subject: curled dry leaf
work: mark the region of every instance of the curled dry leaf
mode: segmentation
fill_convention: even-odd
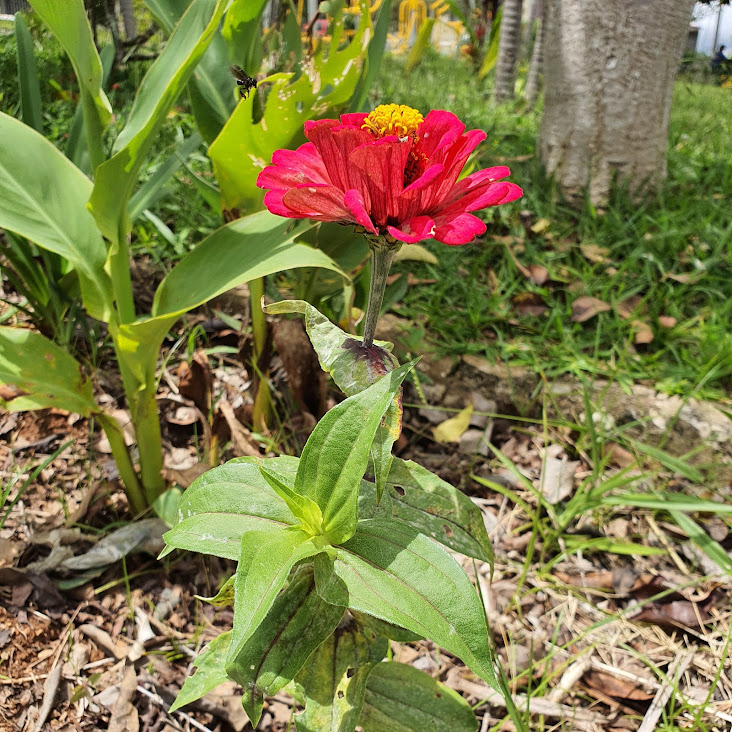
[[[599,313],[608,311],[611,309],[610,305],[599,299],[589,296],[581,296],[574,301],[572,305],[572,310],[573,314],[571,320],[574,322],[584,322],[590,319]]]
[[[529,265],[530,276],[531,280],[537,285],[543,285],[547,281],[549,277],[549,273],[547,268],[543,266],[535,264]]]
[[[198,350],[194,354],[190,364],[184,361],[178,366],[179,388],[181,396],[191,400],[205,416],[210,411],[213,380],[207,357],[204,351]]]
[[[647,691],[643,689],[639,681],[631,680],[606,672],[597,670],[593,670],[585,674],[583,678],[584,683],[592,690],[600,691],[603,695],[617,699],[639,701],[650,701],[655,695],[655,691]]]
[[[433,429],[433,436],[436,442],[442,443],[453,442],[458,442],[462,434],[469,428],[470,420],[473,410],[472,402],[452,418],[446,420]]]
[[[544,300],[538,293],[525,292],[515,295],[512,299],[513,304],[521,315],[538,316],[545,314],[549,309]]]
[[[638,294],[628,297],[616,304],[615,309],[618,315],[622,318],[628,320],[634,312],[638,309],[642,302],[642,297]]]

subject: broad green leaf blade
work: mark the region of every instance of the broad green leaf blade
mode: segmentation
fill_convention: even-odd
[[[222,29],[222,34],[227,43],[231,58],[246,71],[253,75],[260,69],[263,55],[262,29],[261,22],[262,15],[269,0],[234,0],[226,13]]]
[[[234,601],[234,587],[235,577],[233,574],[220,588],[216,595],[209,597],[203,597],[199,595],[195,595],[196,598],[208,603],[217,607],[224,607],[229,606],[233,607]]]
[[[333,633],[344,614],[344,608],[326,603],[316,592],[312,566],[303,566],[295,575],[288,586],[278,596],[262,624],[256,629],[229,666],[229,675],[243,687],[243,706],[255,728],[261,716],[264,695],[273,696],[290,683],[314,650]]]
[[[715,563],[727,574],[732,575],[732,559],[720,544],[711,538],[707,532],[697,523],[683,512],[674,510],[669,510],[671,516],[681,529],[685,531],[691,541],[695,544]]]
[[[346,277],[331,259],[318,250],[294,241],[302,232],[314,225],[314,222],[299,223],[293,227],[291,222],[265,210],[237,220],[217,230],[180,261],[166,277],[157,290],[153,307],[153,315],[181,314],[242,283],[280,271],[302,267],[321,267],[335,271]]]
[[[429,675],[413,667],[394,662],[386,662],[376,665],[367,680],[364,703],[358,725],[366,732],[476,732],[478,724],[469,704],[456,692],[437,681]]]
[[[43,130],[43,120],[41,104],[41,96],[32,38],[22,13],[17,12],[14,17],[14,29],[17,47],[17,63],[21,102],[21,117],[23,122],[41,134]]]
[[[290,268],[319,266],[341,272],[324,253],[293,241],[302,230],[301,224],[292,229],[290,222],[264,211],[240,219],[215,231],[174,267],[158,288],[153,306],[153,317],[118,326],[114,332],[119,349],[124,353],[126,365],[141,385],[149,383],[154,376],[159,350],[165,336],[180,315],[241,283]],[[309,222],[304,227],[315,225]]]
[[[371,444],[382,417],[400,388],[403,380],[416,362],[410,362],[386,375],[370,387],[335,406],[322,418],[309,437],[301,456],[294,488],[296,493],[311,498],[320,507],[323,517],[323,529],[331,543],[341,543],[352,536],[356,526],[358,491],[367,464]]]
[[[85,377],[80,364],[64,350],[40,334],[26,329],[0,326],[0,386],[6,387],[0,400],[0,407],[9,411],[25,411],[53,407],[80,414],[85,417],[99,410],[94,400],[91,381]]]
[[[493,552],[480,509],[466,495],[423,467],[413,462],[394,458],[387,481],[387,492],[390,498],[391,517],[408,524],[452,550],[493,564]],[[376,503],[376,493],[374,484],[363,481],[359,503],[359,518],[369,517],[366,512],[368,501],[375,509]]]
[[[126,124],[115,141],[112,158],[97,168],[95,184],[90,202],[91,210],[104,236],[113,243],[114,254],[120,236],[125,235],[130,227],[127,204],[145,158],[170,108],[183,90],[216,31],[228,0],[193,0],[160,55],[150,68],[141,85]]]
[[[312,61],[312,74],[302,73],[293,81],[294,73],[280,73],[272,75],[265,80],[271,87],[262,118],[255,124],[252,119],[256,94],[250,94],[247,99],[242,99],[217,138],[210,147],[209,152],[227,209],[240,208],[251,211],[262,207],[263,191],[256,187],[256,180],[259,173],[270,161],[274,151],[281,148],[290,148],[304,141],[303,128],[305,121],[334,115],[346,106],[352,95],[359,77],[370,35],[370,15],[366,0],[361,0],[360,22],[350,42],[341,48],[342,24],[335,24],[330,44],[316,53]]]
[[[231,631],[223,633],[209,643],[207,647],[196,658],[193,663],[197,671],[186,679],[179,693],[168,711],[172,712],[201,698],[221,684],[227,681],[228,677],[225,670],[225,661],[231,638]]]
[[[106,247],[86,206],[92,187],[91,182],[50,142],[26,125],[0,112],[0,227],[26,237],[42,248],[56,253],[68,260],[78,271],[85,306],[91,316],[101,320],[108,320],[112,306],[110,297],[111,283],[103,268],[106,257]]]
[[[322,369],[332,376],[334,381],[348,397],[359,393],[399,365],[397,360],[390,352],[391,344],[377,342],[372,348],[364,349],[360,340],[348,334],[336,326],[309,303],[299,300],[291,300],[268,305],[265,310],[271,314],[298,313],[304,315],[306,330],[317,354]],[[391,448],[401,432],[402,408],[400,391],[393,398],[383,422],[378,428],[371,451],[378,494],[382,493],[391,463]]]
[[[410,74],[421,62],[425,52],[430,44],[433,28],[436,20],[433,16],[425,19],[420,28],[416,39],[410,50],[404,65],[404,74]]]
[[[270,533],[252,531],[245,534],[242,540],[240,557],[235,578],[235,593],[234,616],[231,645],[226,663],[227,673],[236,666],[236,660],[246,644],[265,619],[277,596],[286,583],[292,569],[298,562],[321,552],[325,545],[320,538],[311,539],[303,532],[294,528],[290,528]]]
[[[687,495],[675,493],[641,494],[622,493],[608,496],[603,496],[601,500],[602,505],[611,506],[625,506],[643,508],[649,508],[655,510],[666,511],[703,512],[732,514],[732,503],[713,501]]]
[[[217,30],[195,71],[194,76],[188,86],[192,110],[199,130],[208,143],[213,141],[234,109],[235,103],[232,79],[229,73],[229,56],[227,46],[221,34]],[[167,36],[171,35],[189,3],[176,0],[146,0],[146,4]]]
[[[298,523],[285,503],[273,490],[260,473],[258,459],[245,458],[232,461],[209,471],[198,478],[184,493],[178,505],[179,522],[163,536],[170,547],[206,553],[235,560],[241,555],[241,540],[247,531],[269,532],[283,529]],[[276,463],[282,458],[266,460],[267,464]]]
[[[101,61],[94,42],[91,28],[88,22],[83,0],[32,0],[31,4],[34,10],[55,35],[72,63],[83,97],[87,97],[90,103],[90,108],[96,116],[98,129],[103,130],[112,119],[112,110],[108,100],[102,89],[103,70]]]
[[[382,620],[371,615],[352,610],[351,613],[360,625],[373,631],[378,635],[403,643],[421,640],[423,636]]]
[[[335,550],[335,556],[321,555],[315,561],[317,589],[324,599],[335,604],[342,604],[361,612],[365,612],[429,638],[456,655],[495,689],[501,691],[494,672],[484,609],[476,592],[464,571],[444,549],[430,539],[398,521],[374,520],[360,521],[353,538]]]
[[[318,647],[295,679],[299,696],[304,699],[305,710],[295,717],[297,732],[352,732],[360,716],[368,677],[372,670],[386,655],[389,642],[351,620],[340,627]]]

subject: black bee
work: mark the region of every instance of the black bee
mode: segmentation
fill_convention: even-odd
[[[236,79],[236,83],[239,88],[241,97],[246,99],[251,90],[257,88],[257,80],[246,74],[240,66],[232,65],[229,69]]]

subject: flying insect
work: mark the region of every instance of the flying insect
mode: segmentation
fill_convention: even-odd
[[[257,79],[251,77],[240,67],[236,65],[231,65],[230,70],[231,72],[236,79],[236,83],[239,88],[241,97],[245,99],[247,98],[251,90],[257,88]]]

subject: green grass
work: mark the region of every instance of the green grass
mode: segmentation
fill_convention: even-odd
[[[563,374],[600,374],[622,382],[645,381],[667,392],[722,398],[732,387],[732,220],[727,212],[732,181],[732,159],[729,148],[732,95],[728,90],[680,81],[676,84],[670,131],[668,180],[659,194],[638,205],[620,188],[603,211],[588,205],[578,212],[563,202],[545,176],[537,159],[509,161],[534,152],[541,110],[527,112],[521,103],[496,107],[491,100],[489,84],[479,81],[467,64],[430,55],[410,77],[404,76],[401,59],[386,57],[372,103],[401,102],[420,109],[441,108],[452,110],[470,127],[483,128],[488,134],[475,167],[486,167],[508,159],[513,180],[526,191],[522,202],[485,211],[488,234],[474,245],[452,248],[432,242],[428,247],[439,258],[439,266],[406,262],[397,269],[437,283],[411,287],[395,311],[427,327],[428,337],[441,352],[455,354],[472,353],[541,371],[550,379]],[[582,323],[573,323],[571,304],[580,294],[606,301],[613,309]],[[515,236],[514,253],[523,266],[539,265],[547,268],[550,279],[540,287],[522,275],[499,237]],[[550,222],[546,232],[526,238],[517,213],[523,208]],[[641,301],[629,319],[618,317],[615,306],[634,295]],[[594,263],[584,256],[580,247],[591,243],[608,251],[604,261]],[[650,326],[655,336],[650,344],[635,344],[636,320]],[[523,313],[516,303],[529,295],[546,310],[537,315]],[[658,324],[659,315],[676,319],[671,329]]]

